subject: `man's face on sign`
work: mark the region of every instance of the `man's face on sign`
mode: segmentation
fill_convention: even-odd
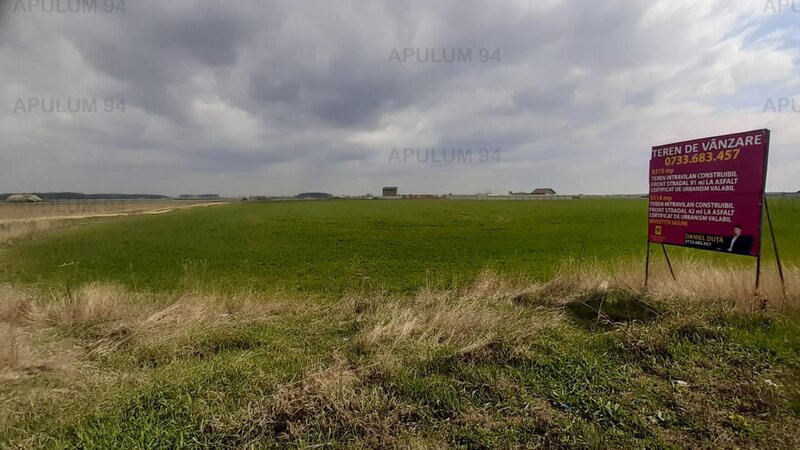
[[[742,229],[739,227],[735,227],[733,231],[734,236],[737,236],[741,235]]]

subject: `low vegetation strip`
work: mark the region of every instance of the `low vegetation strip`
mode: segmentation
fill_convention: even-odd
[[[640,276],[624,263],[610,270],[577,262],[564,265],[549,282],[482,272],[473,282],[449,289],[429,285],[409,295],[371,289],[353,289],[339,299],[203,290],[190,281],[181,292],[143,294],[117,285],[91,283],[67,292],[7,286],[0,292],[0,398],[5,412],[0,420],[0,447],[282,448],[287,447],[379,448],[508,447],[585,448],[610,447],[711,447],[797,448],[800,444],[800,295],[798,270],[790,267],[786,297],[771,272],[759,297],[741,278],[752,277],[750,270],[714,267],[692,260],[682,263],[681,283],[673,283],[663,271],[656,271],[650,290],[642,290]]]

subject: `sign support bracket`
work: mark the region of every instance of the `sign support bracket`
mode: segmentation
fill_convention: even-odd
[[[671,262],[665,245],[661,244],[664,255],[669,269],[672,277],[674,281],[677,281]]]
[[[761,257],[760,252],[758,256],[757,254],[756,269],[755,291],[757,295],[760,286],[761,276]]]
[[[649,280],[650,264],[650,241],[648,238],[646,249],[647,257],[646,255],[645,276],[645,288],[647,288]]]
[[[782,289],[783,296],[786,297],[785,277],[783,271],[782,263],[780,257],[776,238],[766,197],[765,196],[763,203],[772,242],[774,254],[775,256]],[[761,257],[759,252],[757,263],[756,287],[757,291],[760,286],[761,272]]]
[[[645,276],[645,288],[649,285],[650,266],[651,252],[650,247],[651,243],[648,238],[646,249],[646,253]],[[661,243],[662,250],[669,269],[671,275],[674,281],[678,281],[677,280],[675,273],[665,245]]]

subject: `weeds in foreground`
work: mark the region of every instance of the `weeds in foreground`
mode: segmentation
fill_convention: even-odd
[[[189,290],[178,294],[142,294],[107,285],[88,285],[74,291],[47,295],[6,287],[0,291],[0,398],[11,413],[0,421],[0,443],[21,446],[160,446],[269,447],[296,446],[365,447],[635,447],[702,446],[791,448],[800,445],[800,330],[796,268],[792,269],[786,298],[771,284],[756,298],[734,269],[716,270],[688,261],[679,275],[680,285],[658,277],[646,292],[622,266],[611,270],[567,266],[549,283],[509,280],[488,271],[468,285],[447,291],[425,288],[410,297],[363,291],[333,304],[303,299],[275,299],[252,293],[226,295]]]
[[[69,221],[61,219],[43,219],[32,221],[0,222],[0,244],[16,240],[27,240],[44,233],[50,231],[64,228],[69,226]]]

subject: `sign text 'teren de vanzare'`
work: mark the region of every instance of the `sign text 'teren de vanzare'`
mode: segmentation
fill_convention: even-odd
[[[652,147],[650,164],[648,240],[652,242],[746,255],[757,256],[760,251],[760,230],[770,130],[757,130]]]

